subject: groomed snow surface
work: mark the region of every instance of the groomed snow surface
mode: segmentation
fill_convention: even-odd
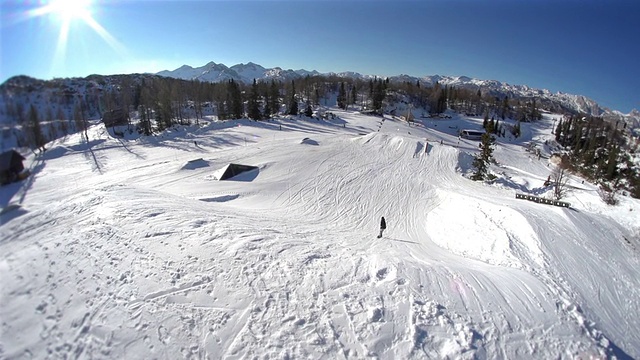
[[[24,181],[0,188],[3,212],[0,218],[0,358],[165,359],[192,358],[223,359],[274,358],[283,359],[542,358],[640,358],[640,204],[625,196],[616,207],[603,205],[593,184],[571,177],[570,209],[516,199],[516,192],[546,197],[553,190],[543,184],[552,169],[545,140],[550,140],[554,114],[535,124],[523,124],[523,138],[498,140],[492,171],[500,177],[491,184],[468,180],[478,142],[457,138],[458,129],[480,128],[481,119],[455,116],[451,119],[421,119],[413,126],[391,117],[374,117],[333,109],[335,119],[282,118],[267,122],[235,121],[205,121],[201,127],[177,128],[155,137],[115,139],[99,124],[91,128],[88,142],[75,135],[51,144],[45,154],[26,159],[33,175]],[[229,162],[259,167],[225,182],[216,180]],[[522,145],[534,142],[543,152],[539,160]],[[381,215],[388,226],[381,239],[376,239]]]

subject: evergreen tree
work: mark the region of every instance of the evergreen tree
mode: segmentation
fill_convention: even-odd
[[[230,101],[228,97],[226,100],[221,100],[217,103],[218,117],[221,120],[226,120],[230,118],[230,112],[229,107]]]
[[[240,119],[244,117],[244,106],[242,98],[242,95],[239,84],[232,79],[228,83],[228,96],[230,107],[229,109],[230,113],[229,115],[234,119]]]
[[[609,155],[607,161],[607,166],[605,176],[606,180],[612,180],[615,178],[618,165],[618,156],[620,152],[620,147],[614,144],[609,151]]]
[[[574,148],[573,155],[577,157],[580,153],[582,145],[583,128],[582,124],[577,124],[575,132],[574,132],[576,135],[574,139],[573,146],[573,150]]]
[[[489,164],[493,161],[493,150],[492,146],[494,141],[491,135],[493,131],[492,123],[489,121],[489,126],[486,132],[482,136],[480,146],[480,153],[474,158],[473,165],[476,169],[475,173],[471,177],[473,180],[480,181],[487,179],[491,180],[496,177],[488,173],[488,168]]]
[[[82,116],[81,110],[79,104],[75,103],[74,109],[73,118],[76,131],[82,131],[83,127]]]
[[[299,111],[298,106],[298,102],[296,98],[296,94],[295,85],[294,81],[292,79],[292,86],[290,99],[289,106],[288,115],[297,115]]]
[[[499,115],[502,120],[506,120],[504,119],[509,116],[509,100],[507,96],[504,97],[500,109],[500,113]]]
[[[571,116],[568,121],[565,121],[563,125],[563,130],[560,132],[562,133],[561,144],[566,147],[569,138],[570,132],[573,127],[574,121],[573,116]]]
[[[532,102],[530,114],[529,118],[532,120],[539,120],[543,117],[542,116],[536,105],[536,102],[535,97]]]
[[[582,160],[585,165],[589,166],[593,164],[595,160],[595,155],[597,143],[596,135],[596,131],[593,131],[588,125],[586,135],[588,139],[587,143],[582,152]]]
[[[312,117],[313,113],[313,112],[310,101],[308,99],[306,102],[305,116],[310,117]]]
[[[513,134],[513,135],[517,138],[521,136],[521,123],[519,120],[514,127]]]
[[[257,83],[255,78],[253,82],[250,96],[248,106],[248,117],[253,120],[260,120],[262,117],[259,106],[259,92]]]
[[[269,103],[270,115],[277,115],[280,111],[280,93],[279,88],[275,81],[273,80],[272,80],[270,85],[269,92]]]
[[[562,120],[559,120],[558,124],[555,130],[555,140],[559,143],[562,137],[562,133],[563,129],[564,129]]]
[[[41,128],[38,114],[33,104],[31,103],[29,113],[29,131],[33,146],[43,152],[47,149],[45,149],[46,140]]]
[[[357,100],[357,88],[355,84],[354,84],[351,91],[351,99],[350,104],[356,104]]]
[[[382,79],[378,79],[375,83],[373,95],[373,109],[379,112],[381,112],[384,99],[386,95],[386,89],[384,81]]]
[[[139,115],[140,121],[139,125],[138,125],[140,129],[145,136],[148,136],[152,134],[151,124],[151,120],[148,116],[147,110],[145,105],[141,104],[138,108]]]
[[[271,117],[272,110],[271,109],[269,105],[270,105],[269,93],[267,92],[265,96],[264,103],[263,114],[263,118],[268,119]]]
[[[340,83],[339,91],[337,99],[337,106],[342,109],[346,109],[347,105],[347,98],[344,81]]]
[[[63,113],[61,108],[59,106],[57,111],[56,118],[60,123],[60,129],[63,135],[67,135],[69,132],[69,126],[68,122]]]

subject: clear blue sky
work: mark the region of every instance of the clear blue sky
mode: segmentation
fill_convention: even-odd
[[[47,1],[22,1],[2,0],[0,34],[0,83],[12,76],[22,74],[44,79],[75,76],[172,70],[184,64],[196,67],[211,61],[228,65],[251,61],[269,67],[330,71],[349,71],[386,76],[405,74],[420,76],[436,74],[490,79],[588,96],[605,106],[625,112],[640,106],[640,0],[494,0],[352,1],[348,0],[280,1],[92,1],[87,10],[93,25],[77,10],[69,21],[66,41],[60,35],[65,19],[57,10],[38,16],[25,17],[26,11],[46,6]]]

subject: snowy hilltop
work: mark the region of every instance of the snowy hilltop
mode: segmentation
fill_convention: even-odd
[[[499,137],[495,146],[492,183],[469,180],[479,141],[458,137],[460,129],[482,129],[482,118],[447,112],[447,117],[417,118],[411,124],[393,115],[373,116],[320,105],[313,117],[279,115],[268,121],[220,120],[206,113],[197,125],[175,125],[154,136],[142,136],[92,121],[84,136],[80,132],[48,143],[45,154],[25,156],[30,178],[0,188],[0,358],[236,359],[255,358],[403,359],[640,358],[640,201],[623,195],[616,206],[606,205],[597,193],[597,185],[571,174],[568,179],[567,208],[516,198],[516,194],[546,198],[554,187],[544,183],[555,166],[553,125],[563,116],[546,112],[541,121],[522,123],[521,137]],[[221,181],[230,164],[253,165],[255,169]],[[387,226],[381,239],[377,237],[382,216]]]

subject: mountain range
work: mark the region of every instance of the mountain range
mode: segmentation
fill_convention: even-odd
[[[601,106],[595,101],[585,96],[558,92],[554,93],[546,89],[540,89],[532,88],[526,85],[514,85],[494,80],[482,80],[464,76],[452,76],[432,75],[419,77],[403,74],[389,77],[390,81],[419,82],[424,85],[433,86],[436,82],[442,85],[474,89],[479,89],[492,95],[503,97],[508,96],[512,98],[534,98],[546,107],[559,111],[579,112],[603,117],[612,121],[623,121],[633,128],[640,127],[640,111],[635,109],[627,114]],[[230,67],[212,61],[200,67],[195,67],[184,65],[174,70],[159,71],[156,75],[181,79],[214,82],[233,80],[249,84],[254,80],[273,80],[286,81],[293,80],[307,76],[323,75],[366,80],[375,78],[375,75],[364,75],[357,72],[321,73],[317,71],[283,69],[279,67],[267,68],[253,62],[236,64]]]

